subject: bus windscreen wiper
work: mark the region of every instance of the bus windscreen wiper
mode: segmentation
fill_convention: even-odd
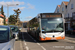
[[[59,31],[61,30],[53,30],[55,29],[47,31],[45,32],[63,32],[63,30]]]
[[[63,30],[54,30],[54,32],[63,32]]]
[[[54,30],[48,30],[50,31],[45,31],[48,32],[54,32]]]

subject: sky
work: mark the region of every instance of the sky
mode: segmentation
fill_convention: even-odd
[[[6,16],[7,18],[7,5],[9,5],[9,14],[8,18],[11,14],[12,16],[15,12],[12,10],[17,9],[19,8],[21,11],[20,15],[19,16],[20,20],[23,21],[28,21],[35,17],[40,13],[54,13],[55,9],[56,9],[57,5],[61,5],[62,1],[70,1],[68,0],[0,0],[0,8],[3,4],[4,13]],[[16,5],[17,4],[19,5]]]

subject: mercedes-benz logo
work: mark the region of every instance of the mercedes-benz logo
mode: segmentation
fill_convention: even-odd
[[[54,34],[53,37],[55,37]]]

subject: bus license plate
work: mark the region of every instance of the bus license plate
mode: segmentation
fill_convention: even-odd
[[[56,40],[56,38],[52,38],[52,40]]]

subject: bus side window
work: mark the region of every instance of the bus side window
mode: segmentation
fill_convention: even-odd
[[[40,32],[39,26],[37,29],[37,32]]]

